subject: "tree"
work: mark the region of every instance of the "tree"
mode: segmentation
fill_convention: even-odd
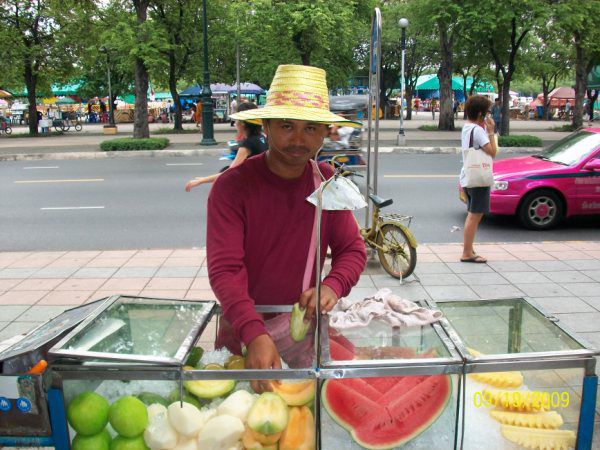
[[[149,78],[147,66],[144,58],[149,49],[148,43],[149,39],[148,27],[146,25],[148,8],[151,0],[133,0],[137,22],[137,28],[138,44],[135,50],[135,98],[134,121],[134,127],[133,138],[149,138],[147,94],[149,85]]]

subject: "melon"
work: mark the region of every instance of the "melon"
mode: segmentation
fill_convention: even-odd
[[[203,399],[211,399],[226,395],[234,389],[236,384],[234,380],[190,380],[184,382],[184,385],[187,391],[188,391],[197,397]],[[184,370],[194,370],[194,367],[184,366]],[[218,369],[206,366],[205,369],[218,370]],[[224,368],[219,366],[220,370]]]
[[[315,420],[309,408],[305,406],[299,407],[291,407],[289,413],[289,418],[288,425],[281,437],[279,444],[279,450],[315,450],[316,446],[316,441]]]
[[[272,382],[271,384],[273,391],[283,398],[284,401],[290,406],[299,406],[307,404],[314,399],[316,382],[313,380],[303,380],[298,382],[291,380],[290,381]]]
[[[450,376],[445,375],[418,376],[327,380],[324,384],[322,397],[325,408],[333,419],[350,432],[354,440],[360,445],[369,449],[387,449],[399,446],[415,438],[438,419],[447,405],[451,395],[452,388]]]
[[[292,339],[296,342],[301,342],[305,338],[307,333],[311,326],[311,322],[309,320],[308,322],[304,320],[306,309],[302,309],[299,303],[295,303],[292,308],[290,319],[290,335]]]
[[[288,408],[286,403],[279,395],[272,392],[263,392],[254,403],[247,417],[247,424],[252,430],[264,435],[269,435],[282,432],[286,427],[288,423]]]
[[[338,361],[353,360],[355,356],[355,348],[353,344],[344,337],[340,335],[335,335],[337,336],[330,335],[329,343],[330,357],[332,361]]]

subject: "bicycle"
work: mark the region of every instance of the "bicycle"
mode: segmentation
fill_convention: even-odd
[[[10,135],[12,133],[12,129],[9,123],[5,121],[0,119],[0,132],[2,132],[6,134],[6,135]]]
[[[374,194],[369,194],[369,198],[373,204],[371,227],[360,227],[360,233],[366,245],[377,251],[379,261],[386,272],[394,278],[403,279],[411,275],[416,267],[417,259],[417,241],[409,228],[413,217],[394,213],[384,214],[379,213],[381,209],[393,204],[393,199],[384,199]],[[346,169],[344,165],[335,162],[337,158],[345,155],[337,155],[332,158],[331,163],[337,175],[345,177],[350,176],[363,176]]]

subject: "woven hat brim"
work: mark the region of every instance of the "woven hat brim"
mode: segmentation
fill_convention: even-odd
[[[350,120],[326,110],[314,108],[306,108],[294,106],[278,105],[273,105],[241,112],[229,115],[231,118],[255,124],[262,125],[262,119],[300,120],[328,124],[343,125],[358,128],[362,126],[361,122]]]

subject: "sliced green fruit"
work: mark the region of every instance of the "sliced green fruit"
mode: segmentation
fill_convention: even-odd
[[[271,392],[265,392],[255,401],[247,417],[247,423],[248,427],[260,434],[269,435],[282,432],[286,428],[288,421],[288,408],[284,400],[278,394]]]
[[[184,390],[183,401],[191,404],[195,406],[199,409],[203,406],[200,401],[186,390]],[[167,406],[175,402],[177,402],[181,400],[180,393],[180,389],[176,389],[171,391],[167,399]]]
[[[227,394],[233,390],[236,384],[234,380],[191,380],[184,383],[185,388],[191,393],[197,397],[203,399],[210,399],[222,396]],[[222,370],[223,366],[215,365],[220,368],[207,369],[208,364],[205,368],[207,370]],[[188,366],[184,366],[184,370],[193,370],[193,368]]]
[[[291,380],[289,381],[284,381],[277,383],[273,382],[271,384],[273,391],[283,398],[284,401],[290,406],[299,406],[304,405],[312,401],[315,395],[316,384],[314,380],[303,380],[301,381]]]
[[[196,367],[198,364],[205,350],[201,347],[193,347],[190,352],[185,362],[185,365]]]
[[[170,404],[167,399],[157,394],[149,392],[142,392],[137,394],[137,398],[141,400],[144,404],[148,406],[156,403],[160,404],[166,407]]]
[[[299,342],[305,339],[307,333],[311,326],[311,322],[305,322],[304,320],[306,309],[301,309],[299,303],[295,303],[292,308],[291,316],[290,321],[290,335],[295,342]]]

